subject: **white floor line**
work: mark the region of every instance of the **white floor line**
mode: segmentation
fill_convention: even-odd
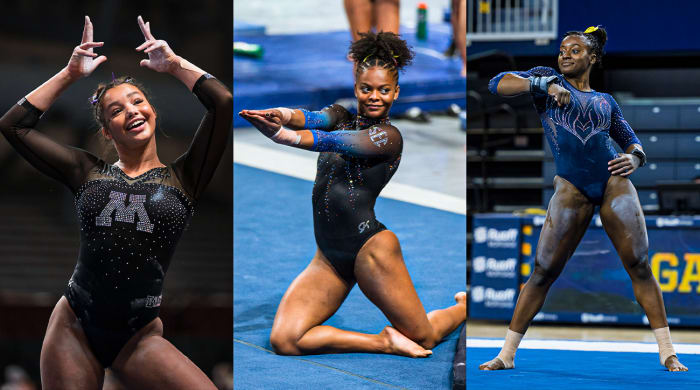
[[[252,167],[306,180],[314,181],[316,172],[316,154],[305,157],[271,148],[263,147],[244,142],[234,141],[234,162]],[[390,182],[383,190],[380,196],[423,206],[434,208],[459,214],[466,215],[466,200],[458,197],[399,183]]]
[[[520,344],[519,349],[567,350],[574,351],[622,352],[658,353],[658,345],[655,343],[633,342],[599,341],[557,340],[527,339],[523,339]],[[491,339],[467,338],[467,348],[501,348],[503,345],[503,339]],[[692,344],[674,343],[674,348],[677,353],[682,354],[700,354],[700,344]]]

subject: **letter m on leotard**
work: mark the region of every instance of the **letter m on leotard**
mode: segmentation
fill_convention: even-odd
[[[128,194],[114,191],[110,191],[110,200],[101,213],[96,219],[96,226],[111,226],[112,220],[112,214],[115,213],[114,220],[119,222],[134,223],[135,215],[138,215],[138,221],[136,224],[136,229],[145,232],[152,233],[154,225],[151,223],[144,206],[146,199],[146,195],[141,195],[129,194],[129,205],[124,204]]]

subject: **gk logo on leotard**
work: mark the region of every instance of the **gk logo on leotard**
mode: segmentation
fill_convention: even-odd
[[[136,224],[136,229],[145,232],[152,233],[154,225],[151,223],[144,206],[146,199],[146,195],[141,195],[129,194],[129,204],[127,207],[125,203],[127,194],[111,190],[109,202],[96,219],[96,226],[111,226],[112,220],[112,213],[116,211],[114,218],[115,221],[121,222],[134,223],[136,213],[139,221]]]
[[[387,133],[377,126],[373,126],[368,129],[368,133],[372,142],[378,147],[380,147],[388,143]]]
[[[368,220],[364,222],[361,222],[358,226],[359,233],[363,233],[366,229],[369,229],[370,225],[369,227],[370,221]]]

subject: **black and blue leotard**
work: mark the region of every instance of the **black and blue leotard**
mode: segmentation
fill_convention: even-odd
[[[617,154],[611,142],[611,138],[625,151],[631,144],[641,144],[628,123],[624,118],[618,105],[611,95],[594,91],[588,92],[580,91],[566,81],[564,77],[553,69],[548,67],[536,67],[528,71],[501,72],[489,82],[489,88],[492,93],[497,94],[497,86],[504,75],[509,73],[526,78],[533,76],[557,76],[556,83],[570,91],[571,99],[569,104],[559,107],[557,103],[551,96],[532,93],[535,107],[539,115],[556,164],[556,174],[571,183],[593,203],[599,205],[602,201],[606,185],[609,178],[608,161],[616,158]]]
[[[129,177],[117,167],[84,150],[62,145],[34,129],[42,113],[24,98],[0,119],[0,130],[15,149],[36,168],[66,185],[74,195],[80,228],[80,248],[76,267],[64,293],[86,336],[92,351],[103,367],[109,367],[122,348],[136,332],[158,316],[162,298],[163,282],[178,240],[188,224],[196,203],[211,178],[225,150],[232,120],[232,95],[222,83],[204,74],[195,84],[193,92],[207,109],[188,151],[166,167],[155,168],[137,177]]]
[[[375,218],[374,207],[377,197],[396,171],[400,162],[403,144],[400,132],[385,118],[374,119],[352,114],[341,106],[334,104],[320,111],[311,112],[303,110],[305,118],[305,127],[311,130],[314,137],[314,144],[311,150],[320,152],[317,164],[317,172],[312,195],[314,230],[317,245],[341,277],[348,281],[354,281],[354,267],[356,256],[366,241],[386,227]]]

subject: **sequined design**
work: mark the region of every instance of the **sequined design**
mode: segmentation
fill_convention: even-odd
[[[232,96],[226,87],[211,76],[203,75],[196,81],[192,90],[206,110],[187,151],[167,167],[156,168],[136,177],[129,177],[117,167],[110,165],[87,151],[59,144],[35,129],[42,112],[24,99],[10,109],[0,120],[0,130],[14,148],[37,169],[67,186],[75,196],[81,239],[78,262],[64,294],[78,319],[92,351],[103,367],[109,367],[122,348],[136,332],[157,317],[162,299],[163,282],[178,240],[188,224],[196,201],[210,180],[225,150],[232,123]]]
[[[498,84],[504,75],[510,73],[523,77],[540,76],[556,76],[558,84],[571,92],[570,104],[560,107],[551,96],[532,95],[535,107],[540,117],[546,138],[552,151],[556,166],[556,174],[570,182],[594,204],[600,204],[609,178],[608,162],[618,156],[612,144],[613,139],[623,151],[633,144],[641,144],[628,123],[624,118],[618,105],[611,95],[594,91],[588,92],[580,91],[566,81],[564,77],[553,69],[546,67],[537,67],[525,72],[503,72],[492,79],[489,84],[489,88],[494,94]]]
[[[335,124],[328,132],[316,131],[322,149],[317,162],[317,173],[312,196],[315,235],[318,246],[342,277],[348,280],[354,279],[353,271],[355,256],[366,240],[385,228],[375,217],[374,206],[379,193],[396,171],[400,160],[402,145],[400,134],[391,126],[392,135],[381,125],[391,125],[387,117],[376,120],[351,114],[345,110],[334,105],[332,120]]]

